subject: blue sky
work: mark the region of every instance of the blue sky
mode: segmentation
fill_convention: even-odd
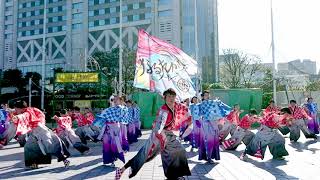
[[[320,0],[273,0],[274,20],[274,27],[276,55],[276,62],[284,62],[296,59],[309,59],[317,61],[318,70],[320,66]],[[271,55],[271,33],[270,10],[270,0],[218,0],[219,30],[219,43],[220,49],[229,48],[233,48],[242,50],[248,53],[259,55],[266,62],[272,62]]]

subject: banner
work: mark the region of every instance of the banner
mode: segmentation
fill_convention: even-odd
[[[75,107],[84,108],[91,108],[91,101],[89,100],[76,100],[75,102],[74,100],[74,105]]]
[[[95,83],[99,82],[99,73],[93,73],[89,72],[91,73],[58,73],[57,72],[55,81],[58,83],[71,83],[75,82],[86,83]]]
[[[196,75],[197,71],[197,62],[182,51],[178,48],[164,41],[150,35],[143,30],[139,30],[138,43],[138,47],[136,57],[136,67],[134,83],[134,87],[145,89],[162,93],[169,88],[173,88],[176,92],[179,99],[182,100],[195,96],[196,92],[192,83],[190,76]]]

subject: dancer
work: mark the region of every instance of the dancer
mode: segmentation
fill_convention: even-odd
[[[219,138],[220,142],[224,141],[229,134],[231,134],[231,136],[238,125],[240,121],[240,115],[243,111],[240,110],[240,106],[239,104],[235,104],[233,107],[233,109],[226,117],[219,120]]]
[[[104,110],[101,114],[97,115],[95,120],[93,124],[97,126],[104,124],[103,125],[102,130],[98,138],[98,139],[103,140],[103,163],[106,164],[111,164],[111,167],[115,167],[114,162],[118,159],[119,159],[124,163],[125,163],[124,154],[124,152],[121,145],[121,138],[120,127],[119,123],[123,117],[122,118],[123,114],[122,109],[119,105],[122,103],[120,97],[114,97],[115,106],[114,107],[110,107]]]
[[[191,135],[188,136],[193,136],[189,139],[191,139],[191,152],[193,152],[194,148],[198,148],[201,140],[200,137],[202,136],[199,134],[203,133],[202,131],[202,127],[200,113],[200,107],[198,102],[198,98],[196,96],[191,99],[191,103],[190,107],[189,107],[192,118],[193,128]],[[203,137],[203,134],[202,135]]]
[[[0,149],[4,148],[2,147],[4,146],[13,139],[16,134],[16,128],[14,124],[10,121],[9,116],[9,112],[6,111],[6,107],[5,105],[1,105],[0,110]]]
[[[14,106],[15,110],[18,115],[17,115],[12,118],[13,122],[18,123],[25,120],[27,125],[30,130],[27,135],[27,140],[24,149],[25,166],[32,168],[38,168],[38,164],[51,164],[51,155],[57,156],[58,162],[63,161],[65,167],[68,167],[70,162],[67,159],[70,155],[65,145],[60,138],[47,127],[45,125],[45,116],[43,112],[36,108],[30,107],[25,107],[23,101],[15,101]]]
[[[127,127],[128,123],[128,108],[126,106],[125,101],[125,97],[123,96],[119,97],[117,97],[117,102],[114,104],[117,106],[121,109],[120,124],[120,134],[121,140],[120,138],[122,149],[126,152],[130,151],[129,150],[129,148],[128,133]]]
[[[140,130],[141,126],[140,115],[140,110],[139,106],[138,106],[136,101],[135,100],[133,104],[134,112],[134,119],[135,129],[136,129],[135,131],[138,138],[142,136],[141,129]]]
[[[274,100],[270,100],[269,106],[263,111],[263,116],[265,116],[269,114],[270,113],[274,113],[279,114],[281,109],[280,107],[276,106]]]
[[[308,122],[313,120],[306,112],[304,109],[304,108],[297,106],[295,99],[290,101],[290,106],[289,108],[294,118],[294,120],[291,126],[289,126],[290,132],[290,140],[296,142],[300,137],[300,130],[302,131],[306,138],[310,138],[317,139],[317,137],[314,133],[310,132],[310,131],[306,125],[306,124],[305,120],[309,121]]]
[[[136,129],[134,122],[135,110],[133,106],[132,106],[133,104],[131,100],[127,100],[126,103],[128,110],[128,127],[127,125],[128,131],[128,140],[129,144],[131,144],[135,142],[138,142],[137,138]]]
[[[209,162],[209,163],[213,163],[212,159],[219,160],[220,160],[219,140],[219,136],[218,121],[221,118],[226,116],[228,109],[230,110],[230,107],[229,107],[224,104],[219,100],[210,100],[210,95],[209,91],[204,91],[201,96],[203,97],[203,101],[200,105],[200,114],[202,117],[202,129],[205,135],[201,137],[201,141],[199,147],[199,160],[205,160]]]
[[[175,103],[176,95],[175,91],[172,89],[167,89],[163,94],[165,100],[165,104],[160,108],[157,114],[157,117],[153,124],[152,132],[149,138],[144,145],[134,157],[130,160],[120,169],[118,168],[116,171],[116,179],[120,179],[121,175],[127,168],[131,168],[131,172],[129,178],[134,177],[142,167],[144,163],[150,161],[160,153],[165,176],[169,179],[183,179],[183,176],[188,176],[192,174],[189,169],[185,150],[177,139],[177,137],[179,134],[180,127],[186,120],[192,129],[192,125],[191,118],[188,112],[188,108],[183,105],[179,103]]]
[[[56,132],[59,137],[63,140],[67,147],[69,147],[69,145],[71,145],[81,153],[83,154],[88,153],[90,148],[86,145],[82,143],[81,142],[80,138],[77,136],[72,128],[72,120],[70,116],[68,116],[68,114],[66,110],[61,110],[60,114],[60,118],[56,115],[52,118],[57,121],[58,127],[56,128]]]
[[[74,107],[74,111],[71,117],[72,117],[73,120],[77,121],[78,127],[75,131],[76,135],[77,135],[80,137],[81,141],[83,144],[87,144],[87,139],[91,139],[93,142],[97,142],[97,136],[100,134],[95,133],[91,128],[90,126],[93,121],[94,120],[90,117],[92,116],[87,116],[90,118],[88,118],[80,112],[80,108],[78,107]]]
[[[246,145],[248,145],[254,136],[254,133],[250,131],[250,129],[253,123],[260,122],[260,120],[258,116],[257,115],[257,111],[254,109],[252,109],[248,114],[243,117],[239,123],[239,125],[237,126],[232,134],[231,138],[222,142],[222,149],[229,150],[235,150],[241,143],[242,142]]]
[[[265,153],[267,146],[268,146],[271,153],[274,159],[278,159],[282,160],[285,158],[282,156],[286,156],[289,154],[285,148],[285,139],[277,130],[279,126],[283,126],[290,125],[292,122],[293,118],[289,109],[284,107],[281,111],[281,116],[275,113],[269,114],[263,118],[261,126],[256,134],[249,144],[246,147],[245,151],[241,154],[240,159],[243,161],[247,154],[259,158],[264,159]]]
[[[311,133],[315,134],[319,134],[319,123],[317,118],[318,109],[317,104],[313,102],[313,98],[311,97],[310,96],[307,100],[307,103],[304,104],[305,109],[308,114],[312,119],[313,120],[308,121],[307,126]]]

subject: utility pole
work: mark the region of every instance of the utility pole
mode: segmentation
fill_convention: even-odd
[[[31,107],[32,99],[32,77],[30,77],[29,80],[29,102],[28,103],[29,107]]]
[[[47,0],[44,0],[44,4],[43,19],[43,31],[42,48],[42,79],[41,86],[42,84],[41,93],[41,109],[44,110],[44,100],[45,92],[44,94],[45,88],[45,69],[46,53],[46,12],[47,4]]]
[[[119,17],[120,23],[120,27],[119,32],[120,30],[119,37],[119,84],[118,82],[119,90],[118,88],[119,92],[119,96],[122,96],[122,66],[123,62],[122,51],[122,0],[120,0],[120,19]]]
[[[197,70],[196,87],[196,95],[199,99],[200,97],[199,93],[200,87],[200,72],[199,63],[200,65],[198,54],[199,56],[198,39],[198,32],[197,15],[197,0],[194,0],[194,30],[195,34],[194,32],[195,38],[195,56],[198,66]]]
[[[274,0],[270,0],[271,14],[271,27],[272,39],[271,43],[272,53],[273,71],[273,99],[275,103],[276,104],[277,104],[276,93],[276,68],[275,55],[275,51],[274,36],[273,19],[273,5],[272,1]]]

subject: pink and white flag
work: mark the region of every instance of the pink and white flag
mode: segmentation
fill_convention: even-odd
[[[139,30],[138,43],[138,47],[136,57],[136,67],[134,83],[134,87],[145,89],[157,92],[162,93],[169,88],[173,88],[177,93],[177,97],[181,100],[195,96],[196,92],[190,77],[196,75],[197,71],[197,62],[178,48],[162,40],[150,35],[143,30]]]

